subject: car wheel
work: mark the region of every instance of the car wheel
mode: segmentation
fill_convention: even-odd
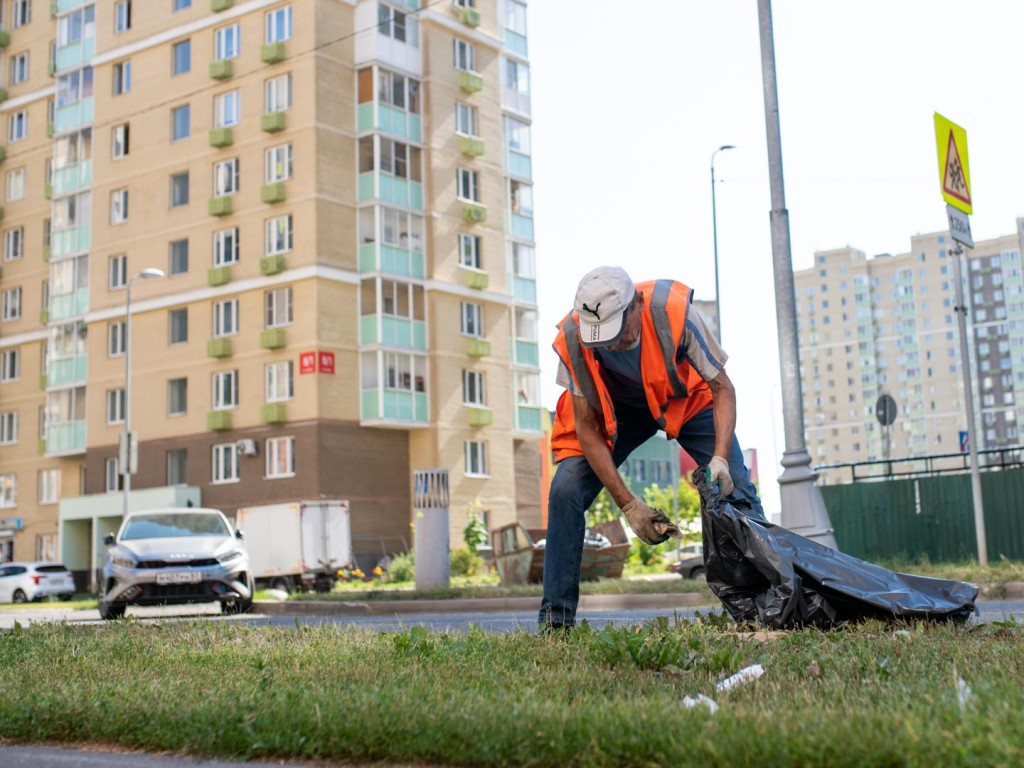
[[[702,580],[706,579],[706,572],[704,567],[695,567],[690,573],[690,578],[697,580]]]
[[[283,591],[290,594],[292,585],[289,579],[285,578],[275,578],[271,586],[274,589]]]
[[[124,617],[126,610],[126,604],[122,603],[115,603],[100,601],[99,606],[99,612],[102,620],[114,620]]]
[[[22,589],[18,589],[14,591],[12,598],[12,602],[18,604],[23,604],[29,602],[26,594]]]
[[[64,602],[70,601],[73,597],[73,595],[71,594],[60,594],[59,599]]]

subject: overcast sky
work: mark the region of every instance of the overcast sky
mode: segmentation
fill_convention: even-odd
[[[554,381],[557,358],[550,349],[555,324],[570,307],[578,278],[597,264],[623,265],[637,280],[670,277],[689,283],[699,298],[714,298],[710,165],[711,152],[724,143],[738,146],[715,160],[723,346],[730,355],[727,369],[738,390],[738,436],[745,447],[757,447],[766,511],[778,512],[777,474],[784,441],[769,219],[770,199],[756,0],[654,0],[641,4],[533,0],[529,6],[529,51],[532,67],[533,160],[544,405],[553,407],[560,392]],[[975,215],[971,218],[975,241],[1014,232],[1015,216],[1024,214],[1023,89],[1020,84],[1024,4],[1016,1],[880,0],[775,0],[773,10],[785,184],[794,269],[811,267],[814,251],[852,245],[870,254],[908,252],[912,234],[944,230],[947,225],[939,185],[932,113],[937,111],[967,129]]]

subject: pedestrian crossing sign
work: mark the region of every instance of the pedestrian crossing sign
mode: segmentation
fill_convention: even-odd
[[[943,198],[951,206],[967,214],[973,213],[966,130],[936,112],[934,118],[936,141],[938,155],[940,183]]]

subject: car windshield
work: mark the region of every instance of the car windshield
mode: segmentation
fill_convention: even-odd
[[[189,513],[185,514],[168,513],[133,517],[128,520],[120,538],[126,540],[157,538],[211,536],[226,536],[230,534],[221,516],[211,513]]]

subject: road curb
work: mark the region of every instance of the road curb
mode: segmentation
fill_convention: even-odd
[[[331,600],[255,601],[253,613],[268,615],[369,615],[455,613],[481,613],[538,610],[541,597],[529,597],[448,599],[351,601]],[[717,604],[712,596],[698,593],[655,593],[647,594],[585,595],[580,598],[579,611],[596,611],[688,608],[696,606]]]
[[[1012,581],[1010,582],[1006,582],[1005,587],[1005,597],[1009,599],[1019,599],[1024,598],[1024,582],[1020,581]]]

